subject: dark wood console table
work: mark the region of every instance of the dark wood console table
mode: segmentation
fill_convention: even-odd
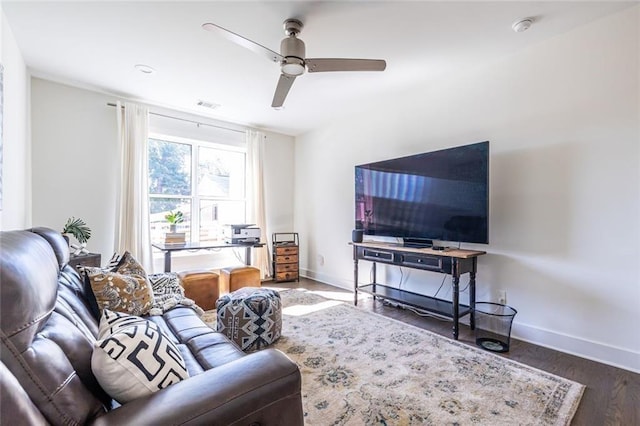
[[[457,341],[459,332],[459,319],[465,315],[470,314],[470,328],[475,329],[475,283],[477,268],[477,258],[487,252],[457,249],[434,250],[430,248],[415,248],[405,247],[399,244],[368,242],[352,243],[353,247],[354,271],[354,304],[357,305],[357,296],[359,291],[384,299],[453,319],[453,336]],[[376,263],[387,264],[436,272],[451,275],[453,283],[452,297],[451,301],[412,292],[381,284],[376,282]],[[372,283],[358,286],[358,264],[360,260],[373,261]],[[459,288],[460,276],[469,273],[469,306],[459,303]]]

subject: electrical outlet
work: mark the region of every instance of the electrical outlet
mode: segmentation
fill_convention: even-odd
[[[317,255],[316,259],[319,266],[323,266],[325,260],[323,255]]]
[[[500,290],[498,294],[498,303],[502,304],[506,304],[507,302],[507,297],[506,290]]]

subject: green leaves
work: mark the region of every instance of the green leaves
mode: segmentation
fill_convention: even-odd
[[[178,210],[179,211],[171,211],[167,214],[165,215],[165,219],[171,224],[177,224],[183,222],[184,218],[183,219],[183,214],[182,212]]]
[[[86,243],[90,239],[91,235],[91,229],[87,225],[82,219],[77,219],[74,217],[70,217],[67,221],[62,231],[63,234],[71,234],[82,244]]]

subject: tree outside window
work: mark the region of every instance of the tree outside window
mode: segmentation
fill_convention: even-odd
[[[244,223],[246,215],[246,164],[246,151],[200,141],[184,142],[155,138],[149,139],[149,174],[150,218],[152,242],[162,242],[169,226],[164,217],[169,211],[181,210],[185,219],[178,227],[177,232],[185,232],[187,241],[217,241],[223,239],[223,226],[234,223]]]

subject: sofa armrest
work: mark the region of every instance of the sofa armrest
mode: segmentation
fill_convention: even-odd
[[[281,352],[274,349],[269,349],[251,354],[182,381],[148,396],[134,400],[95,419],[93,424],[98,426],[131,424],[140,425],[242,425],[256,424],[263,425],[303,425],[303,417],[301,397],[301,376],[297,365]]]

